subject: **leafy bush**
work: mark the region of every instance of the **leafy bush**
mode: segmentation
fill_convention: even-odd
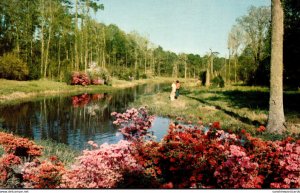
[[[91,83],[97,85],[102,84],[106,84],[110,85],[111,83],[111,77],[109,73],[106,68],[103,68],[96,65],[96,63],[92,63],[89,65],[89,69],[87,69],[87,73],[88,73],[90,80],[91,78]]]
[[[29,74],[29,70],[27,64],[25,63],[14,54],[12,53],[7,53],[9,54],[4,54],[4,56],[0,57],[0,78],[3,78],[15,80],[25,80]]]
[[[116,77],[121,80],[132,80],[129,78],[134,77],[134,73],[135,74],[133,70],[129,68],[120,67],[118,68],[111,69],[111,73],[112,73],[114,77]]]
[[[215,77],[212,79],[212,86],[219,87],[223,88],[225,85],[225,83],[221,75],[219,75]]]

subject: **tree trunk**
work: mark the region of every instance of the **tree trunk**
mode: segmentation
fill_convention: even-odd
[[[75,31],[74,36],[75,34],[74,47],[74,51],[75,57],[74,55],[75,61],[75,66],[74,66],[77,71],[79,70],[79,64],[78,49],[78,0],[76,0],[75,3]]]
[[[105,29],[104,26],[102,31],[103,39],[103,46],[102,61],[102,67],[105,67],[106,65],[106,58],[105,60],[106,55],[105,57],[106,43],[105,39],[106,37],[105,33]]]
[[[269,112],[267,128],[269,132],[274,133],[282,133],[285,128],[285,124],[284,126],[285,121],[283,105],[283,10],[281,0],[272,0],[272,39],[271,62],[270,88]]]
[[[227,82],[227,70],[226,59],[226,55],[224,58],[225,72],[225,77],[224,80],[226,84]]]
[[[205,86],[208,87],[210,86],[210,59],[208,59],[207,67],[206,74]]]
[[[187,77],[187,61],[185,60],[187,60],[186,56],[184,56],[184,60],[185,68],[185,80]]]
[[[47,72],[48,63],[49,53],[50,48],[51,34],[52,29],[51,25],[53,24],[50,24],[49,28],[49,32],[48,36],[49,35],[47,43],[46,53],[45,58],[45,62],[44,67],[45,65],[44,72],[44,78],[46,78]]]
[[[41,65],[40,74],[41,78],[43,76],[44,60],[44,24],[45,26],[44,22],[45,18],[44,13],[44,0],[43,0],[39,3],[41,3],[43,7],[42,8],[41,14],[43,19],[41,23],[41,33],[40,31],[41,35]]]
[[[235,68],[234,72],[235,80],[235,84],[237,81],[237,59],[238,61],[237,55],[235,55],[234,64],[234,70]]]

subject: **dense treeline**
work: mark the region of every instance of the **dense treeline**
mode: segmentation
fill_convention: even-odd
[[[228,83],[238,82],[242,81],[249,84],[263,84],[268,85],[269,81],[270,52],[271,48],[270,33],[270,7],[251,7],[247,15],[237,19],[237,23],[232,28],[228,37],[228,58],[220,57],[218,52],[209,49],[205,55],[181,53],[177,54],[173,52],[164,50],[161,46],[156,46],[146,38],[136,32],[126,33],[113,24],[107,25],[99,22],[92,18],[93,13],[104,10],[104,5],[95,0],[1,0],[0,5],[0,78],[16,79],[20,80],[29,79],[49,78],[62,81],[67,79],[72,71],[86,71],[92,63],[108,70],[111,75],[123,79],[131,77],[138,79],[155,76],[191,77],[198,78],[210,85],[217,78]],[[297,75],[300,68],[294,61],[299,59],[299,41],[295,41],[299,36],[299,3],[295,0],[285,0],[285,58],[285,82],[290,85],[299,86],[299,79]]]
[[[172,52],[164,51],[162,47],[155,46],[146,38],[135,32],[127,34],[116,26],[112,24],[108,26],[98,22],[91,17],[92,14],[105,8],[95,0],[78,0],[74,1],[64,0],[26,0],[22,1],[16,0],[5,0],[0,2],[0,16],[1,20],[0,27],[0,55],[3,59],[12,61],[21,59],[29,68],[29,73],[25,73],[27,79],[49,78],[62,80],[72,71],[86,71],[91,63],[97,63],[97,65],[108,69],[111,74],[120,78],[137,77],[147,77],[155,75],[168,76],[197,76],[201,68],[201,59],[199,55],[187,54],[178,55]],[[5,78],[20,79],[14,76],[4,76],[8,73],[1,73],[7,64],[11,69],[12,65],[5,62],[0,69],[0,75]],[[21,70],[22,76],[18,77],[24,78],[24,72]],[[24,68],[23,64],[20,68]]]

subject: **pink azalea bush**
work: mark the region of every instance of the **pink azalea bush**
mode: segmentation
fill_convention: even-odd
[[[78,162],[72,166],[71,170],[67,171],[63,177],[63,181],[61,185],[62,188],[115,188],[119,182],[123,180],[124,173],[129,172],[136,172],[142,169],[137,163],[131,153],[133,150],[132,144],[127,141],[121,140],[119,143],[110,145],[106,143],[97,148],[97,144],[90,142],[94,149],[90,150],[84,150],[83,155],[77,158]]]
[[[22,170],[23,179],[23,183],[22,183],[24,188],[58,188],[61,183],[62,176],[64,173],[65,169],[63,164],[55,157],[51,157],[51,160],[49,161],[46,160],[41,162],[40,161],[36,159],[31,162],[26,162],[23,167]]]
[[[147,134],[147,130],[150,128],[153,121],[155,117],[149,115],[147,109],[144,107],[137,109],[134,108],[127,110],[123,113],[120,113],[114,112],[110,114],[114,117],[115,117],[115,121],[112,123],[118,126],[120,127],[119,131],[124,135],[127,140],[142,140],[145,135]]]
[[[221,165],[216,168],[214,175],[217,179],[218,186],[221,188],[260,188],[263,182],[264,176],[258,176],[258,163],[252,162],[250,158],[246,154],[244,148],[234,145],[230,145],[230,152],[226,152],[226,156],[229,158],[225,162],[221,163]]]
[[[73,72],[71,76],[71,85],[80,85],[85,86],[90,84],[91,82],[89,77],[88,74],[87,74],[84,72]]]

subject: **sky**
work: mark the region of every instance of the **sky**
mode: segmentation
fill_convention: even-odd
[[[220,56],[224,56],[228,53],[227,44],[227,38],[232,26],[236,23],[237,18],[247,14],[248,10],[251,5],[256,6],[271,6],[271,0],[100,0],[99,2],[104,4],[104,10],[97,13],[94,17],[100,22],[107,24],[114,24],[127,33],[136,31],[143,36],[148,38],[156,46],[160,45],[163,49],[177,53],[189,53],[198,54],[202,56],[208,53],[210,49],[215,52],[219,52]]]

